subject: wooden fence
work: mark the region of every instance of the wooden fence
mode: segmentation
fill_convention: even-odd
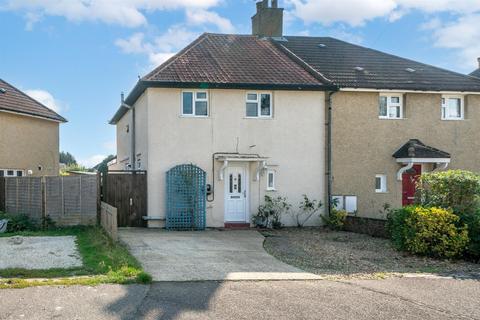
[[[118,240],[118,232],[117,213],[117,209],[114,207],[107,204],[108,203],[101,202],[101,212],[100,217],[101,225],[103,228],[111,238],[114,242]]]
[[[97,176],[70,176],[68,177],[18,177],[0,178],[0,209],[11,214],[19,214],[26,215],[39,222],[47,216],[59,226],[86,225],[96,224],[97,220],[98,183]]]

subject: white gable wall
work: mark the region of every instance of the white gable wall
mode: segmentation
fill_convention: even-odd
[[[215,201],[207,203],[207,227],[224,227],[224,184],[218,177],[222,162],[215,161],[215,174],[212,173],[212,155],[217,152],[236,152],[238,139],[238,153],[258,154],[263,157],[269,157],[267,164],[276,170],[276,191],[266,191],[266,174],[262,175],[260,181],[254,181],[257,163],[248,164],[249,178],[250,215],[254,215],[265,194],[286,196],[296,211],[304,193],[311,198],[325,201],[325,178],[324,157],[325,125],[324,112],[325,96],[323,92],[273,91],[273,119],[245,119],[246,90],[209,90],[209,118],[187,118],[181,116],[181,89],[150,88],[146,91],[148,135],[138,134],[144,141],[137,141],[137,147],[148,144],[148,214],[152,217],[165,218],[166,198],[166,172],[175,165],[192,163],[207,171],[207,183],[215,182]],[[149,221],[150,227],[163,226],[163,222]],[[292,224],[290,217],[284,217],[284,223],[288,225]],[[317,224],[320,222],[319,216],[310,222]],[[137,125],[137,130],[142,130],[141,125]]]

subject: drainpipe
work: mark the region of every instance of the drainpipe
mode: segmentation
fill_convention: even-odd
[[[333,182],[332,167],[332,97],[337,92],[333,91],[328,92],[327,105],[327,124],[326,122],[327,130],[327,137],[326,141],[327,145],[327,166],[326,170],[327,180],[327,213],[329,217],[332,209],[332,186]]]
[[[129,105],[125,103],[124,99],[124,95],[122,92],[121,97],[122,107],[126,108],[132,112],[131,136],[131,171],[135,170],[136,164],[136,148],[135,141],[136,137],[135,132],[136,132],[135,117],[135,111],[134,107]]]

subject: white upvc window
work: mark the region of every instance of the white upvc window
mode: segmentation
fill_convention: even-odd
[[[272,94],[263,92],[248,92],[246,96],[246,118],[271,118],[273,113],[272,110]]]
[[[442,95],[441,118],[443,120],[464,120],[464,97],[459,95]]]
[[[267,173],[267,190],[270,191],[274,191],[276,190],[275,183],[276,174],[274,170],[268,170]]]
[[[0,177],[20,177],[25,176],[25,171],[20,169],[0,169]]]
[[[392,94],[388,93],[388,94],[381,93],[379,97],[379,119],[403,119],[403,94]]]
[[[195,117],[208,117],[208,91],[203,91],[194,90],[190,91],[182,91],[182,116]]]
[[[378,193],[386,193],[387,191],[387,176],[383,174],[377,174],[375,177],[375,192]]]

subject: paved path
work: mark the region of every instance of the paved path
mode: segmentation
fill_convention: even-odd
[[[319,277],[283,263],[265,252],[263,248],[264,237],[256,231],[248,230],[226,231],[211,230],[199,232],[171,232],[163,230],[143,229],[119,229],[119,239],[128,246],[131,252],[141,263],[146,271],[152,275],[155,281],[193,281],[216,280],[302,280],[319,279]]]
[[[356,320],[369,319],[420,319],[424,320],[459,319],[480,319],[480,282],[475,280],[424,279],[420,278],[402,279],[394,278],[388,280],[336,282],[322,280],[306,281],[238,281],[216,282],[161,282],[146,286],[135,285],[131,286],[106,285],[97,287],[44,287],[15,290],[0,290],[0,319],[28,319],[37,320],[50,319],[105,320],[162,319],[166,320],[197,319],[348,319]]]

